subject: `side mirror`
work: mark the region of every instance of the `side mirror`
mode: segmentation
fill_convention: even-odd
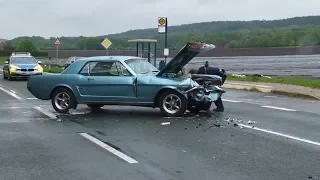
[[[42,62],[43,61],[38,61],[38,64],[41,64]]]
[[[9,61],[7,60],[3,63],[5,64],[9,64]]]

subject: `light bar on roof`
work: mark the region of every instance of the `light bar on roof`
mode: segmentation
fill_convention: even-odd
[[[31,55],[31,53],[29,52],[12,52],[12,55]]]

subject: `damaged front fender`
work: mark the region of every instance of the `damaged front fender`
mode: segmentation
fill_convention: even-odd
[[[205,103],[210,102],[214,102],[219,98],[220,98],[225,91],[220,87],[216,85],[216,86],[205,87],[202,85],[193,80],[189,77],[181,82],[177,88],[181,93],[185,94],[188,98],[189,99],[198,102],[203,102]]]

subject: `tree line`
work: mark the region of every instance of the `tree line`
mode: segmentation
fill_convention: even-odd
[[[220,46],[224,46],[230,48],[244,48],[267,47],[286,47],[309,46],[315,46],[320,45],[320,16],[310,16],[306,17],[299,17],[279,20],[267,21],[230,21],[212,22],[196,23],[192,24],[169,27],[168,42],[169,49],[175,50],[179,49],[189,41],[199,41],[211,43]],[[145,29],[143,30],[134,30],[116,34],[105,36],[91,37],[86,37],[82,36],[78,37],[59,37],[63,45],[60,49],[71,50],[103,50],[101,43],[106,36],[113,43],[110,47],[110,50],[132,50],[136,48],[136,44],[127,42],[129,39],[140,38],[150,38],[158,40],[157,47],[161,50],[164,46],[164,35],[157,34],[156,29]],[[21,40],[29,40],[39,50],[51,50],[56,48],[52,45],[56,38],[53,37],[48,39],[38,36],[34,36],[32,37],[20,37],[7,41],[7,47],[16,47]]]

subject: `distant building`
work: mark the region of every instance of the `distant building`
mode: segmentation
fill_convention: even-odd
[[[0,41],[0,50],[4,50],[5,45],[6,45],[5,41],[1,40]]]

